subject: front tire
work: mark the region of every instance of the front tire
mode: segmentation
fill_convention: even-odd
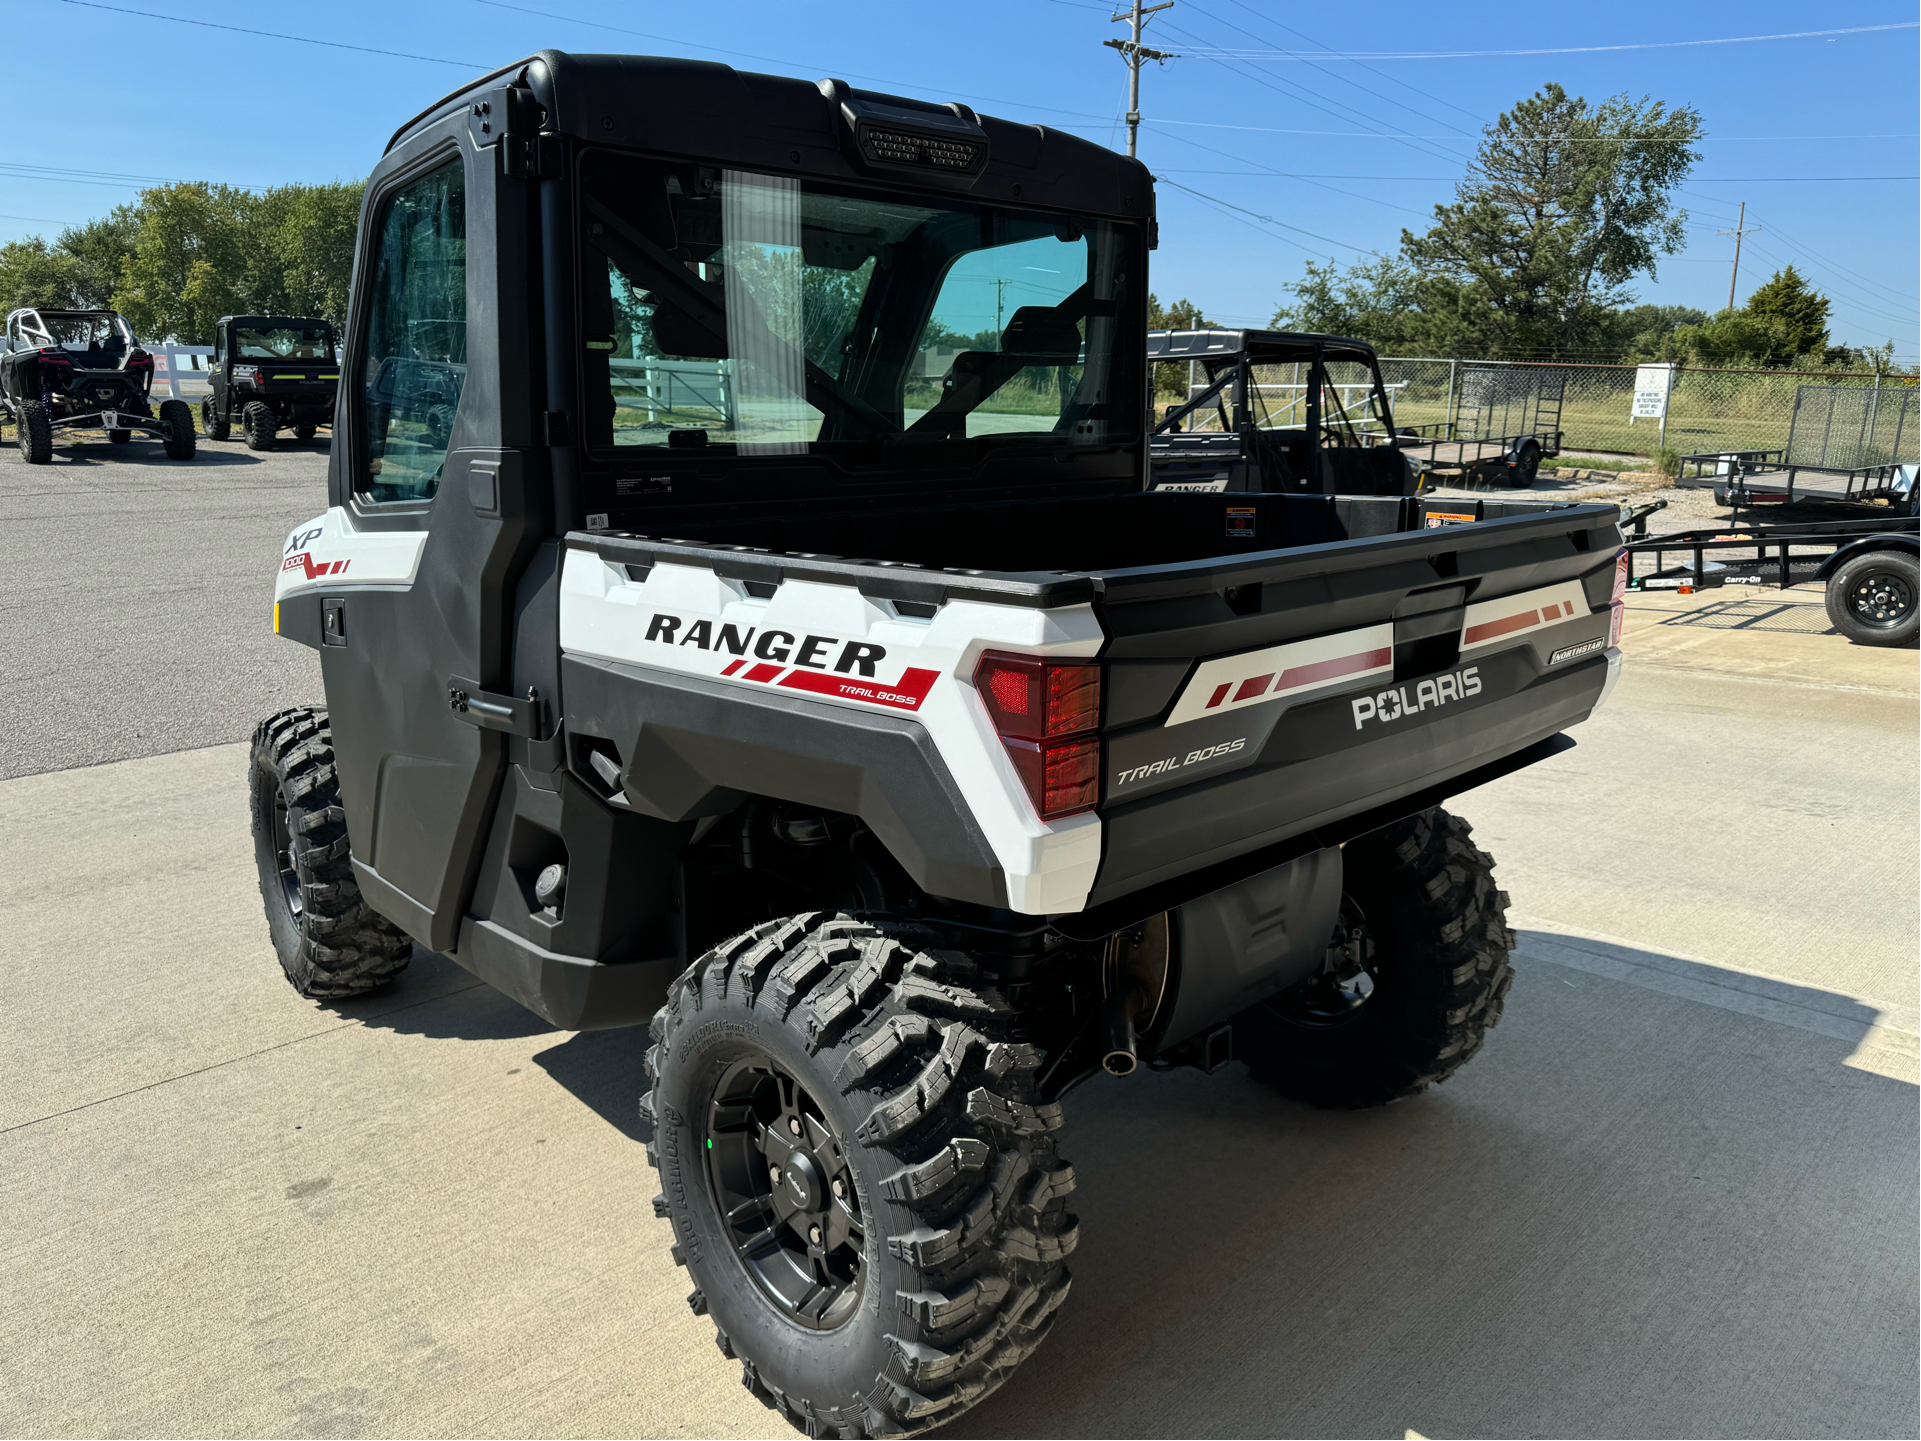
[[[28,464],[44,465],[51,463],[53,447],[50,418],[44,405],[38,401],[27,400],[20,403],[16,412],[16,441],[21,459]]]
[[[247,449],[255,451],[269,451],[273,449],[278,425],[277,417],[271,407],[261,401],[248,402],[243,410],[241,419]]]
[[[1921,617],[1921,564],[1914,555],[1889,549],[1862,554],[1840,566],[1827,581],[1824,600],[1827,614],[1834,628],[1854,643],[1882,647],[1905,645],[1914,642]]]
[[[200,406],[201,428],[203,436],[210,441],[223,442],[229,439],[231,429],[230,422],[224,410],[217,410],[213,398],[203,399]]]
[[[1507,896],[1492,883],[1492,858],[1472,844],[1468,822],[1436,808],[1351,842],[1345,847],[1342,914],[1324,971],[1235,1018],[1234,1046],[1254,1077],[1295,1099],[1326,1108],[1368,1108],[1413,1095],[1447,1079],[1476,1054],[1499,1017],[1513,978],[1508,959],[1515,940],[1505,921]]]
[[[250,799],[259,881],[274,949],[289,982],[303,996],[319,999],[355,996],[384,985],[405,969],[411,957],[411,938],[365,905],[353,874],[326,711],[302,706],[282,712],[255,728],[250,765]]]
[[[1064,1263],[1078,1236],[1066,1206],[1074,1174],[1053,1152],[1061,1107],[1038,1100],[1036,1049],[1010,1039],[1012,1010],[998,992],[977,986],[975,965],[922,931],[817,912],[764,924],[712,949],[678,979],[653,1023],[641,1119],[653,1129],[647,1152],[663,1183],[655,1212],[673,1223],[673,1256],[693,1277],[692,1310],[713,1317],[722,1354],[740,1360],[744,1385],[809,1436],[898,1435],[952,1420],[999,1386],[1046,1335],[1070,1284]]]
[[[175,460],[192,460],[196,453],[197,441],[192,411],[185,401],[170,398],[160,404],[157,418],[164,430],[163,447],[167,458]]]

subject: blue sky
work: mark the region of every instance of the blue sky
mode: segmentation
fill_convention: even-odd
[[[1681,198],[1691,214],[1687,249],[1635,283],[1641,299],[1715,309],[1726,303],[1737,204],[1748,203],[1739,297],[1789,261],[1832,299],[1834,339],[1862,345],[1894,340],[1899,358],[1918,357],[1916,29],[1748,43],[1418,59],[1332,58],[1636,45],[1914,23],[1915,7],[1882,0],[1836,9],[1766,0],[1643,7],[1544,6],[1496,0],[1471,7],[1379,0],[1358,9],[1253,0],[1181,0],[1149,24],[1148,41],[1183,57],[1144,72],[1141,156],[1164,179],[1153,287],[1165,301],[1186,295],[1221,322],[1263,325],[1304,262],[1390,249],[1450,194],[1481,123],[1551,79],[1593,100],[1624,91],[1699,108],[1710,138]],[[141,177],[205,179],[250,186],[364,176],[394,126],[471,74],[540,48],[674,54],[969,103],[979,109],[1124,146],[1125,67],[1100,41],[1124,32],[1094,0],[976,0],[964,6],[918,0],[663,5],[567,0],[512,6],[480,0],[336,0],[316,8],[168,0],[165,18],[61,0],[0,0],[0,34],[53,83],[36,101],[13,107],[0,179],[0,241],[55,230],[135,197]],[[411,54],[413,60],[186,24],[188,19]],[[34,178],[20,170],[29,157],[57,170]]]

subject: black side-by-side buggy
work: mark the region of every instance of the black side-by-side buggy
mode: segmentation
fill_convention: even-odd
[[[196,448],[192,412],[183,400],[162,400],[156,413],[149,399],[154,371],[153,357],[138,345],[125,319],[113,311],[20,308],[7,316],[4,352],[0,352],[0,403],[18,428],[17,442],[21,457],[31,465],[51,462],[55,432],[73,429],[103,429],[111,443],[124,443],[137,431],[160,438],[169,459],[192,459]]]

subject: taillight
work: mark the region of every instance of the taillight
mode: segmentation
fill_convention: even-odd
[[[141,369],[151,369],[154,363],[152,356],[143,350],[136,349],[130,353],[125,367],[130,370]]]
[[[997,733],[1041,820],[1052,820],[1090,810],[1098,803],[1099,791],[1101,668],[1098,662],[1044,658],[989,651],[983,654],[973,679]]]
[[[59,349],[43,349],[38,352],[40,363],[49,364],[72,366],[72,360],[65,352]]]
[[[1620,642],[1623,628],[1625,597],[1629,586],[1631,562],[1629,552],[1623,548],[1617,559],[1611,602],[1608,644],[1610,648],[1617,647]]]

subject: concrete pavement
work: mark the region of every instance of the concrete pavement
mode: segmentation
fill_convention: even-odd
[[[1070,1095],[1062,1147],[1080,1174],[1075,1291],[1049,1344],[954,1435],[1916,1435],[1915,654],[1851,648],[1805,614],[1723,609],[1808,598],[1637,596],[1626,679],[1571,752],[1458,802],[1497,859],[1523,938],[1506,1019],[1475,1063],[1430,1096],[1366,1115],[1315,1113],[1253,1087],[1240,1069],[1101,1080]],[[281,980],[265,938],[247,834],[243,746],[226,743],[0,781],[0,1289],[0,1430],[19,1435],[783,1435],[687,1310],[636,1133],[639,1035],[557,1033],[442,958],[423,953],[388,992],[344,1005],[303,1002]],[[27,578],[82,615],[122,580],[91,566],[80,583]],[[193,688],[190,704],[250,726],[250,702]],[[188,612],[220,599],[197,582],[177,599]],[[253,586],[258,556],[238,557],[233,586]],[[97,676],[82,698],[104,706],[113,677]],[[195,624],[156,605],[144,626]],[[296,653],[259,628],[255,651]],[[6,722],[26,711],[9,673]],[[256,711],[305,697],[266,693]]]

